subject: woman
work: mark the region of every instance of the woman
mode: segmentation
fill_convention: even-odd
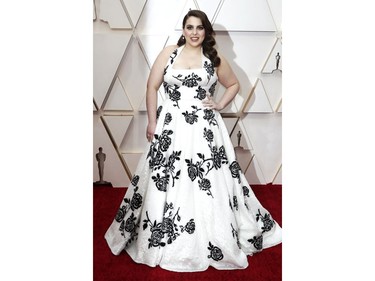
[[[133,179],[115,218],[105,235],[108,244],[113,254],[118,255],[125,249],[134,261],[152,266],[159,266],[165,269],[181,272],[203,271],[210,266],[220,269],[240,269],[248,267],[247,256],[277,244],[281,242],[281,228],[256,198],[238,164],[231,141],[219,111],[227,106],[239,91],[239,82],[225,58],[217,53],[215,47],[214,31],[205,13],[198,10],[190,10],[183,20],[183,33],[176,45],[166,47],[158,56],[151,70],[147,85],[147,102],[148,122],[146,137],[150,143],[148,152],[141,159]],[[213,98],[217,82],[227,88],[222,98],[216,102]],[[157,92],[162,84],[168,99],[157,109]]]

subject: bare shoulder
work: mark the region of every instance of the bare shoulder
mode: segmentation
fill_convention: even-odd
[[[162,57],[163,56],[167,56],[169,57],[172,53],[172,52],[180,46],[177,45],[170,45],[166,46],[161,52]]]

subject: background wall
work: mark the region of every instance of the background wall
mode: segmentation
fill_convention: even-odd
[[[109,181],[116,187],[128,186],[141,155],[147,148],[145,133],[147,118],[145,102],[146,84],[150,69],[158,54],[164,46],[176,43],[181,33],[183,17],[189,9],[199,9],[205,12],[213,24],[216,32],[217,47],[230,63],[240,81],[241,89],[235,100],[221,112],[232,139],[240,165],[250,184],[282,184],[282,146],[281,142],[282,126],[282,59],[281,0],[94,0],[93,11],[94,84],[93,119],[93,181],[99,180],[98,170],[95,156],[100,146],[107,155],[104,172],[104,180]],[[165,99],[164,91],[159,89],[159,102]],[[220,98],[224,90],[219,86],[215,97]],[[238,146],[238,131],[241,135],[239,148]],[[277,66],[277,54],[281,55]]]

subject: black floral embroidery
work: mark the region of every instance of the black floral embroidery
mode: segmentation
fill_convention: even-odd
[[[207,90],[203,89],[200,85],[196,91],[197,93],[196,97],[195,95],[194,98],[196,98],[200,100],[202,100],[206,98],[206,91]]]
[[[238,205],[237,196],[233,196],[233,206],[238,212]]]
[[[169,125],[169,124],[172,120],[172,115],[168,112],[165,116],[164,125]]]
[[[139,181],[139,176],[138,175],[134,175],[131,181],[131,183],[133,186],[137,186],[137,185]]]
[[[198,182],[200,189],[207,192],[207,194],[213,197],[211,190],[211,184],[209,180],[203,177],[206,175],[214,168],[217,170],[221,167],[222,164],[228,164],[227,156],[226,155],[224,145],[218,148],[212,144],[214,137],[212,130],[204,128],[203,137],[209,142],[208,146],[210,147],[211,153],[211,158],[206,158],[204,154],[198,152],[197,155],[201,160],[197,161],[194,164],[193,159],[185,159],[188,169],[187,171],[190,178],[193,182],[197,178],[199,178]]]
[[[215,69],[214,68],[213,64],[210,62],[209,64],[206,60],[204,63],[204,68],[208,74],[207,76],[208,80],[209,83],[210,79],[214,74]]]
[[[155,247],[163,247],[167,245],[172,243],[181,233],[185,232],[192,235],[195,231],[195,224],[194,219],[190,219],[185,225],[177,225],[177,222],[180,222],[181,220],[179,213],[180,207],[174,215],[172,211],[174,208],[172,203],[166,203],[164,209],[164,213],[162,222],[157,223],[156,219],[153,223],[149,217],[148,211],[146,211],[146,215],[147,219],[143,220],[143,230],[147,229],[150,225],[151,237],[148,239],[149,243],[148,248]],[[167,216],[165,214],[170,210]],[[166,238],[167,240],[165,244]]]
[[[202,180],[198,180],[198,185],[199,183],[200,190],[207,191],[207,195],[210,195],[212,198],[213,196],[210,189],[211,189],[211,182],[207,179],[203,178]]]
[[[178,76],[172,76],[176,79],[182,82],[182,86],[185,86],[191,88],[198,86],[198,82],[201,82],[202,80],[202,78],[198,76],[199,75],[193,73],[188,75],[183,78],[182,79],[183,75],[182,74],[176,75]]]
[[[239,248],[240,250],[241,248],[241,246],[238,235],[238,231],[235,229],[234,228],[232,224],[231,223],[232,230],[232,234],[233,236],[236,240],[237,244]]]
[[[218,261],[222,260],[224,257],[224,256],[220,248],[216,246],[214,246],[210,241],[209,244],[208,250],[210,250],[210,255],[209,253],[208,258],[212,258],[213,260]]]
[[[150,158],[149,163],[149,167],[155,171],[159,170],[163,168],[162,173],[164,173],[164,176],[158,173],[154,176],[152,178],[158,190],[165,192],[171,179],[172,181],[172,187],[175,185],[175,180],[179,179],[180,174],[180,170],[176,172],[175,169],[175,162],[180,160],[181,151],[174,151],[169,155],[168,160],[165,155],[171,144],[173,140],[169,136],[173,134],[173,130],[163,130],[162,135],[154,134],[154,140],[151,144],[147,157],[147,159]]]
[[[204,129],[204,137],[208,142],[212,142],[214,138],[214,134],[213,134],[212,130],[205,128]]]
[[[163,107],[161,106],[159,106],[156,113],[156,118],[158,119],[162,110]]]
[[[241,187],[243,188],[243,195],[247,197],[251,197],[249,195],[249,188],[246,186]]]
[[[125,221],[124,219],[121,223],[119,230],[121,233],[121,235],[125,237],[126,236],[125,232],[131,233],[130,234],[130,236],[127,242],[126,241],[126,246],[127,246],[133,241],[137,239],[138,234],[136,231],[137,228],[139,228],[139,223],[140,222],[136,223],[137,218],[134,215],[134,213],[130,214],[132,215]]]
[[[215,81],[211,86],[209,89],[209,94],[210,92],[211,96],[214,96],[215,90],[217,83],[217,81]]]
[[[230,165],[230,167],[229,167],[233,178],[237,178],[238,179],[238,183],[241,183],[240,175],[241,169],[238,162],[237,161],[233,161]]]
[[[170,64],[173,64],[175,58],[176,58],[178,51],[178,49],[175,49],[172,53],[170,57],[171,59],[170,60]]]
[[[253,243],[254,248],[258,250],[262,250],[263,246],[263,236],[262,235],[258,236],[255,236],[251,239],[246,240],[251,243],[252,245]]]
[[[189,124],[193,125],[196,122],[198,122],[198,115],[196,113],[200,110],[202,109],[198,109],[197,106],[191,106],[194,110],[190,113],[187,111],[182,113],[185,117],[185,121]]]
[[[196,164],[193,164],[192,159],[188,160],[189,159],[185,159],[186,164],[187,162],[188,170],[188,175],[193,182],[197,177],[203,179],[203,176],[204,170],[205,169],[201,168],[202,164],[201,162],[196,162]]]
[[[214,114],[213,110],[209,109],[204,109],[204,114],[205,114],[203,118],[204,119],[208,121],[210,125],[218,125],[217,122],[217,120],[215,118],[215,112]]]
[[[184,228],[181,228],[182,233],[185,230],[187,233],[192,234],[194,233],[195,229],[195,224],[194,219],[190,219],[190,221],[186,224]]]
[[[137,238],[138,234],[136,231],[139,226],[139,222],[136,224],[137,219],[132,211],[131,215],[125,220],[127,212],[130,210],[134,211],[142,206],[143,199],[140,193],[137,193],[138,188],[137,185],[139,180],[139,176],[135,175],[131,182],[135,187],[133,195],[131,199],[127,198],[124,198],[124,204],[119,209],[114,219],[120,224],[119,230],[121,234],[124,238],[128,238],[129,238],[126,244],[126,246],[128,245]],[[131,235],[127,237],[126,231]]]
[[[263,227],[260,228],[263,230],[262,233],[269,231],[270,231],[275,224],[275,222],[271,217],[269,213],[265,213],[265,215],[263,216],[260,211],[260,209],[258,209],[258,213],[256,215],[256,221],[259,221],[260,218],[263,223]]]
[[[163,82],[163,86],[166,94],[168,94],[170,99],[174,102],[176,102],[172,105],[175,106],[179,108],[178,101],[179,101],[181,97],[181,93],[177,90],[180,88],[177,84],[171,85],[166,82]]]
[[[152,176],[152,180],[154,181],[156,186],[158,190],[166,192],[167,191],[167,187],[169,183],[169,181],[170,175],[166,175],[162,177],[161,177],[159,173],[158,172],[156,176]]]

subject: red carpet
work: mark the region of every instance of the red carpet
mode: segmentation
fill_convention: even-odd
[[[93,233],[93,267],[94,281],[172,281],[176,280],[183,281],[193,280],[218,281],[238,281],[242,280],[261,281],[282,281],[282,244],[264,250],[260,253],[248,258],[249,264],[249,268],[242,270],[217,270],[211,267],[207,270],[203,272],[183,273],[170,272],[159,267],[154,268],[133,262],[131,258],[124,252],[118,256],[112,254],[104,238],[104,234],[114,218],[118,208],[125,193],[126,188],[94,187],[93,198],[93,224],[94,228]],[[251,185],[252,189],[261,203],[272,215],[275,220],[282,226],[282,189],[281,185]]]

